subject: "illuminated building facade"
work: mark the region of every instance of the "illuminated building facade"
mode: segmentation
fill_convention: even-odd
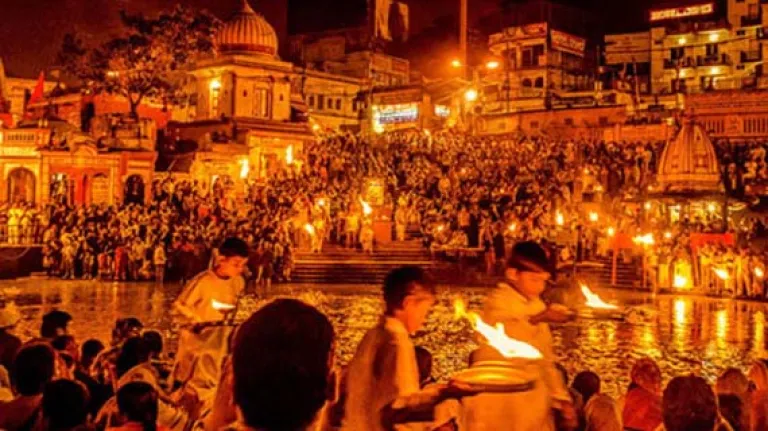
[[[719,2],[702,0],[701,2],[657,8],[649,12],[650,31],[638,33],[606,36],[605,63],[609,70],[615,72],[614,89],[628,89],[639,94],[659,94],[694,93],[721,90],[765,88],[763,62],[768,46],[764,28],[768,26],[767,5],[757,0],[730,0]]]

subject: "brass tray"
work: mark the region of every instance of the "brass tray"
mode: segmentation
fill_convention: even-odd
[[[511,393],[526,392],[532,390],[535,386],[535,381],[531,379],[525,372],[508,366],[496,365],[482,365],[460,371],[451,377],[451,381],[468,388],[471,391],[477,393]]]

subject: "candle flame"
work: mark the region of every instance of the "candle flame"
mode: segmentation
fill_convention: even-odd
[[[714,271],[718,278],[722,280],[728,280],[730,279],[730,275],[727,270],[720,268],[715,268]]]
[[[602,309],[618,309],[619,307],[613,304],[606,303],[585,284],[580,284],[581,290],[586,299],[586,305],[591,308]]]
[[[220,302],[214,299],[211,300],[211,305],[215,310],[222,311],[229,311],[234,309],[235,305]]]
[[[312,225],[308,223],[304,225],[304,230],[311,236],[315,236],[316,232],[314,226],[312,226]]]
[[[497,350],[503,357],[508,358],[541,359],[543,356],[541,352],[533,346],[527,343],[517,340],[511,338],[506,335],[503,324],[497,322],[496,326],[492,326],[483,321],[476,313],[467,311],[465,304],[460,298],[453,302],[455,317],[458,319],[463,318],[468,320],[475,331],[482,335],[490,346]]]
[[[689,287],[689,283],[688,279],[684,276],[680,275],[675,275],[674,278],[673,286],[676,288],[680,288],[681,289]]]
[[[248,176],[250,168],[249,165],[249,161],[246,157],[245,159],[241,159],[239,162],[240,166],[240,178],[245,180]]]
[[[361,199],[360,198],[360,202],[361,204],[363,209],[363,213],[365,216],[369,216],[372,212],[372,208],[371,208],[370,204],[365,201]]]
[[[652,233],[647,233],[647,234],[634,237],[633,240],[635,243],[645,245],[652,245],[656,242]]]

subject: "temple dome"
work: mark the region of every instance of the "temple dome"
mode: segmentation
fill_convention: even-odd
[[[687,120],[675,138],[667,143],[661,156],[657,179],[662,191],[675,193],[684,192],[721,192],[721,179],[718,160],[713,145],[701,126],[691,120]]]
[[[218,34],[216,39],[219,51],[223,53],[237,53],[273,57],[277,56],[278,39],[274,28],[268,23],[264,17],[253,10],[247,0],[242,0],[242,8],[225,22]]]

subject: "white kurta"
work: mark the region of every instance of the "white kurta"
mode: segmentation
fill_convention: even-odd
[[[382,410],[390,404],[395,408],[427,404],[437,396],[436,392],[420,392],[418,368],[414,346],[405,327],[399,320],[385,316],[377,325],[366,333],[349,365],[347,381],[347,399],[345,411],[345,419],[342,427],[343,431],[384,431],[381,421]],[[424,430],[424,424],[399,425],[396,429]]]
[[[508,336],[532,345],[542,352],[543,359],[528,366],[524,370],[535,382],[535,388],[529,392],[508,394],[485,394],[464,398],[458,408],[460,429],[471,431],[509,430],[522,431],[547,431],[554,430],[552,411],[553,400],[570,401],[570,397],[560,374],[555,365],[551,334],[547,323],[531,324],[529,318],[546,310],[545,304],[540,299],[530,300],[508,285],[500,284],[489,296],[486,302],[483,318],[489,324],[503,323]],[[486,345],[480,348],[477,355],[477,360],[504,360],[493,348]]]

